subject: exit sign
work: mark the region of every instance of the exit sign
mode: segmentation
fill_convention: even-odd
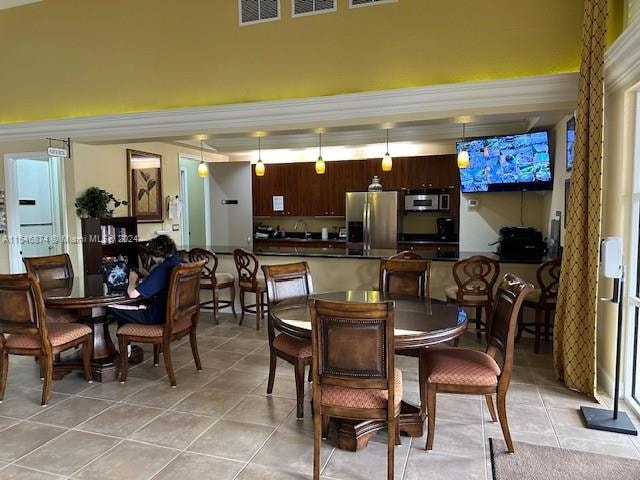
[[[47,150],[48,156],[53,157],[60,157],[65,158],[68,156],[68,152],[66,148],[62,148],[50,147]]]

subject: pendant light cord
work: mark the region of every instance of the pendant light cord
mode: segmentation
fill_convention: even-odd
[[[387,127],[386,132],[386,154],[388,154],[389,150],[388,146],[389,144],[389,130]]]
[[[322,157],[322,133],[319,133],[319,157]]]

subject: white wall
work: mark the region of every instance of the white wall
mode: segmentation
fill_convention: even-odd
[[[554,182],[549,204],[546,210],[548,212],[547,231],[550,227],[550,221],[554,218],[557,211],[561,212],[561,240],[560,244],[564,246],[565,234],[565,181],[570,178],[571,172],[567,172],[566,167],[566,123],[572,116],[566,116],[553,128],[551,140],[554,141]]]
[[[548,229],[545,223],[546,214],[544,208],[545,199],[549,196],[550,192],[525,192],[523,196],[522,192],[493,192],[489,193],[461,194],[460,207],[460,252],[496,252],[497,245],[489,246],[489,244],[498,240],[500,228],[504,226],[530,226],[542,231],[545,237],[548,233]],[[472,208],[467,206],[467,200],[476,199],[479,203],[477,207]]]

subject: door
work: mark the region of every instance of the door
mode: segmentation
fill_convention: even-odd
[[[185,154],[179,155],[181,197],[183,207],[182,216],[182,231],[183,247],[196,248],[194,247],[205,248],[208,243],[207,232],[209,228],[207,220],[208,200],[208,177],[203,178],[198,175],[198,168],[200,160]],[[179,219],[173,219],[171,223],[180,224]]]
[[[229,162],[227,163],[216,163],[210,170],[210,178],[211,232],[212,246],[252,246],[252,201],[251,180],[252,170],[250,162]],[[264,178],[269,174],[270,164]]]
[[[43,152],[34,154],[17,154],[4,157],[5,161],[8,232],[11,239],[10,246],[10,269],[12,273],[24,272],[24,267],[22,261],[22,257],[38,257],[64,253],[66,246],[63,235],[64,229],[64,191],[61,159],[48,157]]]

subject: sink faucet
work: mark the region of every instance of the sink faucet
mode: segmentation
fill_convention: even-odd
[[[304,237],[307,238],[308,234],[307,229],[307,225],[305,220],[300,219],[298,220],[297,220],[294,227],[294,231],[296,231],[298,230],[298,226],[299,224],[303,224],[304,226]]]

